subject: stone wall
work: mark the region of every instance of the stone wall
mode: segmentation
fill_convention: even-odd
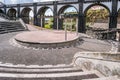
[[[76,56],[75,54],[73,62],[75,66],[78,66],[82,68],[86,68],[88,70],[97,70],[106,76],[111,76],[118,75],[120,78],[120,54],[118,53],[96,53],[98,52],[94,53],[89,52],[85,53],[79,52],[80,53],[76,53]],[[111,55],[113,54],[116,55],[116,60],[114,55],[113,57],[114,57],[113,59]],[[108,54],[108,59],[107,57]]]

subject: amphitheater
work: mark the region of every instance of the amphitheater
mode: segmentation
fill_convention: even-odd
[[[10,20],[7,15],[3,14],[0,15],[4,15],[5,16],[0,16],[0,80],[120,80],[120,55],[119,50],[120,52],[120,46],[119,41],[110,39],[109,40],[103,39],[98,39],[92,36],[88,35],[84,33],[79,33],[67,31],[67,37],[65,40],[65,31],[62,30],[48,29],[29,24],[26,24],[23,19]]]
[[[19,21],[10,22],[8,21],[3,21],[5,22],[1,22],[1,25],[7,29],[2,29],[2,27],[1,26],[0,45],[0,80],[111,80],[116,79],[114,80],[119,80],[120,70],[120,65],[119,61],[120,55],[118,52],[118,43],[113,41],[105,41],[92,38],[84,34],[80,33],[79,34],[79,41],[73,46],[69,46],[63,45],[63,47],[55,47],[51,48],[50,44],[46,45],[49,47],[42,48],[31,46],[27,46],[18,44],[15,40],[15,36],[20,34],[22,33],[23,34],[27,32],[36,32],[38,35],[38,31],[41,32],[45,33],[50,32],[63,33],[63,31],[49,30],[42,30],[38,29],[33,26],[29,25],[27,25],[29,31],[24,27],[21,25]],[[71,35],[75,35],[74,33],[70,33]]]

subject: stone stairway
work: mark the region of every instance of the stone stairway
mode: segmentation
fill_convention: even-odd
[[[105,77],[92,79],[83,79],[85,80],[120,80],[120,79],[117,78],[119,77],[115,76],[111,76],[109,77]]]
[[[1,13],[0,13],[0,21],[7,21],[11,19],[5,14]]]
[[[76,64],[72,63],[68,65],[63,64],[59,65],[61,64],[55,65],[42,65],[44,66],[36,65],[29,65],[19,64],[15,65],[10,63],[4,63],[0,62],[0,80],[120,80],[119,77],[120,76],[113,75],[109,75],[107,76],[102,73],[98,70],[94,68],[95,69],[88,69],[84,66],[78,65],[74,65]],[[79,53],[79,61],[80,63],[82,59],[83,60],[87,60],[88,59],[86,58],[82,58],[80,61],[80,56],[83,54],[81,52],[81,55]],[[87,65],[90,67],[91,67],[88,63]],[[77,57],[78,54],[74,55]],[[114,65],[113,63],[109,63]],[[90,58],[87,58],[89,59],[90,62]],[[84,55],[83,57],[84,57],[86,56]],[[96,60],[93,61],[96,62]],[[102,63],[104,64],[105,63],[101,62]],[[87,56],[88,57],[88,55],[85,55]],[[92,55],[91,53],[90,55]]]
[[[22,24],[18,21],[2,21],[4,22],[0,21],[0,34],[9,33],[11,32],[24,31],[25,29]]]
[[[71,65],[53,66],[40,66],[36,67],[28,66],[10,66],[0,65],[0,80],[75,80],[90,79],[99,78],[99,75],[97,75],[98,71],[94,70],[90,71],[85,71],[82,69],[78,67]]]
[[[120,80],[117,76],[109,76],[107,77],[102,74],[98,71],[93,69],[92,70],[88,70],[83,67],[73,65],[73,64],[68,65],[62,64],[64,65],[46,65],[42,66],[36,65],[26,65],[20,64],[16,65],[9,63],[5,63],[7,64],[0,63],[0,80]]]

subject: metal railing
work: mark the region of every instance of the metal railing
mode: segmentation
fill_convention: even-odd
[[[28,27],[27,26],[21,18],[19,18],[19,22],[23,25],[26,30],[28,30]]]
[[[10,18],[6,15],[2,13],[0,13],[0,17],[1,17],[7,20],[10,20]]]

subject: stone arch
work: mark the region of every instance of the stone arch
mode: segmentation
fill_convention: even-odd
[[[86,9],[85,7],[84,14],[86,14],[89,9],[94,6],[98,5],[103,7],[107,9],[109,12],[110,14],[110,10],[106,5],[102,4],[99,4],[95,3],[97,4],[93,4],[89,5]]]
[[[85,24],[87,27],[85,27],[86,28],[86,30],[93,29],[95,28],[109,29],[109,15],[110,15],[110,9],[106,5],[103,4],[99,4],[99,3],[92,4],[88,6],[88,7],[85,9],[84,14],[85,15]],[[93,21],[93,24],[87,24],[87,21],[88,19],[87,19],[87,13],[90,9],[93,10],[93,12],[95,12],[96,13],[97,8],[98,10],[101,10],[101,11],[99,11],[100,13],[101,11],[105,11],[106,8],[106,11],[108,13],[105,18],[102,17],[101,18],[96,17],[96,15],[94,16],[94,14],[93,14],[93,17],[95,17],[95,20],[93,19],[94,21]],[[94,7],[94,6],[100,6],[100,7]],[[91,8],[94,7],[93,9]],[[90,33],[88,33],[89,35]],[[101,27],[101,26],[103,26]],[[89,28],[87,29],[87,28]],[[90,32],[88,31],[88,32]],[[98,15],[99,16],[99,15]],[[91,23],[91,22],[90,22]]]
[[[17,13],[16,9],[12,8],[10,8],[7,13],[8,17],[12,20],[15,20],[16,18],[16,13]]]
[[[117,27],[120,28],[120,9],[119,7],[118,14],[117,23]]]
[[[117,27],[119,30],[120,26],[120,8],[118,9],[117,20]],[[120,40],[120,34],[119,36],[118,31],[116,36],[117,40]]]
[[[63,23],[64,23],[63,19],[61,19],[59,18],[61,14],[64,13],[65,10],[71,7],[72,7],[77,11],[75,11],[78,15],[78,11],[76,7],[72,5],[66,5],[64,6],[63,6],[59,9],[58,14],[59,17],[58,18],[58,27],[59,29],[63,29]],[[72,30],[72,26],[71,24],[71,28]],[[72,18],[71,19],[72,21]],[[77,20],[76,19],[76,21],[77,21]],[[76,27],[75,26],[75,28],[76,28]]]
[[[21,13],[21,17],[25,23],[29,24],[30,20],[29,17],[30,19],[29,13],[30,15],[30,11],[34,11],[30,8],[28,7],[26,7],[22,9]]]
[[[118,12],[120,9],[120,4],[119,6],[120,2],[119,0],[117,10]]]
[[[30,7],[27,6],[25,7],[20,7],[20,13],[24,10],[22,9],[29,8],[30,8],[30,10],[34,11],[33,7],[31,6],[32,7],[28,6]]]
[[[4,13],[5,12],[1,9],[0,8],[0,13]]]
[[[42,7],[38,10],[37,17],[38,22],[37,20],[38,23],[38,26],[45,27],[45,12],[49,9],[53,12],[52,8],[48,6],[44,6]],[[52,17],[54,16],[49,16]]]
[[[77,8],[72,5],[66,5],[64,6],[63,6],[59,9],[58,14],[59,15],[64,12],[64,10],[70,7],[74,7],[78,13],[78,11]]]

